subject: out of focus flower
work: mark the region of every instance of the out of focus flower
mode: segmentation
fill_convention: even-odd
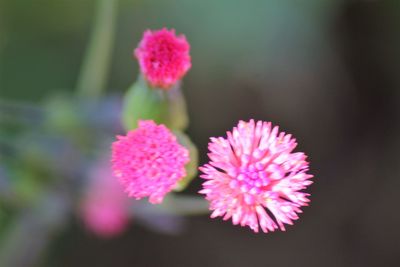
[[[277,126],[272,127],[270,122],[266,122],[250,120],[249,122],[240,121],[237,127],[231,132],[227,132],[227,138],[211,138],[209,145],[209,152],[210,163],[199,168],[204,174],[200,176],[208,181],[203,182],[203,189],[199,192],[206,195],[206,199],[210,201],[211,217],[223,216],[224,221],[232,218],[233,224],[250,227],[254,232],[259,232],[259,225],[264,233],[273,231],[279,227],[282,231],[286,230],[284,224],[292,224],[294,220],[298,219],[297,213],[301,213],[300,206],[307,206],[309,194],[301,191],[313,182],[308,180],[314,176],[306,173],[309,169],[305,153],[292,153],[297,144],[290,134],[280,133]]]
[[[117,136],[117,140],[112,144],[112,160],[114,173],[124,187],[129,196],[139,199],[145,197],[149,197],[149,201],[154,204],[161,203],[165,195],[173,189],[182,178],[186,175],[185,166],[189,161],[189,153],[187,149],[178,143],[176,138],[169,129],[162,125],[157,125],[152,121],[139,121],[139,125],[137,129],[131,131],[125,136]]]
[[[151,86],[166,89],[168,89],[184,76],[191,66],[191,58],[189,54],[190,46],[183,34],[176,37],[175,30],[168,30],[164,27],[163,29],[154,31],[149,30],[145,31],[142,39],[134,53],[139,62],[140,68],[145,78]]]
[[[121,185],[116,180],[112,173],[110,164],[108,161],[104,160],[95,165],[89,174],[89,178],[88,189],[84,198],[82,209],[82,217],[87,227],[96,234],[103,237],[111,237],[121,233],[126,229],[129,220],[128,207],[128,199],[121,189]]]

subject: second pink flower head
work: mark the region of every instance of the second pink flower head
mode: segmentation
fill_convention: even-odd
[[[139,199],[145,197],[149,197],[149,201],[154,204],[161,203],[165,195],[173,189],[179,181],[186,176],[185,164],[189,163],[189,153],[187,149],[178,143],[176,138],[169,129],[162,125],[158,125],[151,121],[139,121],[139,128],[128,132],[127,136],[117,136],[117,140],[112,144],[112,163],[114,174],[125,188],[125,191],[132,197]]]
[[[165,28],[154,31],[148,30],[144,32],[143,37],[138,46],[134,52],[135,57],[138,59],[141,71],[148,82],[152,87],[156,87],[164,89],[168,89],[181,79],[191,67],[191,58],[189,54],[190,46],[184,35],[176,35],[174,30],[168,30]]]

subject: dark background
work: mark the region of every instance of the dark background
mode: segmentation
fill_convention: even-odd
[[[184,92],[187,98],[191,122],[189,133],[200,150],[202,164],[206,161],[206,149],[209,136],[221,136],[240,120],[252,118],[271,121],[296,137],[299,143],[298,149],[309,155],[314,182],[309,190],[312,201],[296,223],[284,232],[257,234],[218,219],[211,220],[206,216],[192,217],[183,233],[176,236],[157,234],[135,224],[123,236],[110,240],[102,240],[86,232],[76,220],[52,243],[47,266],[292,266],[400,266],[400,217],[398,203],[400,188],[399,127],[400,81],[400,1],[348,1],[320,0],[298,1],[281,0],[271,1],[211,1],[172,0],[166,1],[120,0],[116,42],[108,86],[110,92],[122,93],[136,77],[138,69],[130,54],[146,28],[170,27],[186,35],[191,45],[193,67],[184,80]],[[55,90],[71,91],[75,84],[91,25],[95,1],[47,0],[0,0],[0,98],[41,103],[47,94]],[[194,193],[199,190],[201,181],[197,178],[187,191]]]

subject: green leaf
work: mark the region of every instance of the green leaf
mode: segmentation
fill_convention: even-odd
[[[187,135],[180,131],[174,131],[179,143],[184,146],[189,150],[190,162],[185,166],[187,175],[180,181],[174,189],[174,191],[181,191],[185,189],[196,176],[198,172],[198,150],[194,143],[193,143]]]

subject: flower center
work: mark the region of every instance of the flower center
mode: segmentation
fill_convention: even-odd
[[[260,163],[254,163],[246,166],[240,167],[237,171],[238,174],[231,180],[229,186],[233,189],[241,192],[244,196],[244,200],[249,204],[254,203],[255,198],[262,193],[270,190],[271,186],[273,186],[275,180],[280,180],[285,176],[285,172],[281,166],[276,164],[268,164],[268,166],[264,166]]]

